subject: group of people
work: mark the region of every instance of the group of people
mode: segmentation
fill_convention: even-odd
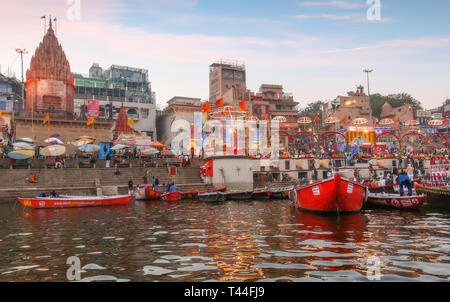
[[[175,181],[170,181],[166,184],[163,184],[162,188],[163,188],[162,192],[165,193],[169,193],[178,191],[178,189],[174,182]],[[154,190],[158,191],[160,190],[160,186],[159,178],[154,176],[152,176],[152,182],[151,186]],[[128,182],[128,189],[130,195],[134,190],[134,185],[131,176]],[[150,172],[147,170],[143,177],[143,182],[145,187],[148,187],[148,179]],[[136,189],[140,188],[139,184],[136,184]]]

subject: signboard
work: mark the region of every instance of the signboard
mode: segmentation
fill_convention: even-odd
[[[97,100],[88,100],[87,110],[87,114],[89,117],[93,116],[98,118],[99,116],[99,101]]]

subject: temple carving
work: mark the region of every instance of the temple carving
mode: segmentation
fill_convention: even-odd
[[[25,109],[28,116],[33,110],[35,116],[42,116],[48,113],[52,117],[68,119],[72,119],[74,110],[74,77],[71,72],[69,63],[61,46],[55,34],[50,21],[48,30],[39,46],[36,50],[31,60],[29,68],[26,73],[26,86],[27,92]]]

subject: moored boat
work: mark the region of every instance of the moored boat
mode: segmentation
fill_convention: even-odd
[[[271,199],[288,199],[289,197],[289,192],[295,187],[293,186],[289,187],[277,188],[273,188],[269,191],[271,191]]]
[[[217,202],[224,201],[226,200],[226,196],[225,193],[221,192],[204,192],[198,194],[198,199],[199,201],[208,202]]]
[[[226,193],[226,199],[229,200],[248,200],[252,198],[253,192],[252,190],[246,191],[237,191],[233,190]]]
[[[18,198],[20,202],[23,206],[37,209],[42,208],[62,208],[81,207],[85,207],[104,206],[126,204],[130,202],[133,196],[129,195],[116,195],[114,196],[75,196],[53,197],[22,198]]]
[[[136,200],[143,200],[141,201],[150,200],[155,200],[160,199],[161,193],[161,192],[148,187],[144,187],[140,188],[136,188],[135,193],[134,191],[134,196]]]
[[[401,196],[397,194],[370,193],[369,192],[368,199],[368,203],[375,206],[391,208],[404,209],[419,209],[423,204],[426,198],[426,194],[407,196]]]
[[[335,174],[333,178],[295,188],[290,192],[290,198],[294,205],[299,208],[305,210],[327,213],[328,212],[333,213],[358,212],[362,208],[364,200],[367,195],[367,187],[359,183],[351,181],[341,177],[339,174]]]
[[[273,192],[269,190],[264,188],[260,188],[262,189],[256,189],[253,191],[252,198],[254,199],[265,200],[270,199],[272,193]]]
[[[369,192],[372,193],[382,193],[382,192],[390,194],[398,194],[399,192],[399,185],[397,184],[389,184],[391,185],[381,186],[369,187]],[[413,184],[422,182],[421,181],[421,179],[412,180]]]
[[[167,193],[161,195],[161,200],[168,201],[178,201],[182,199],[182,196],[180,192],[176,191],[175,192],[171,192]]]

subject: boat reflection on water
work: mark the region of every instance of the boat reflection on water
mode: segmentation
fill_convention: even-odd
[[[86,215],[93,216],[103,213],[109,213],[113,211],[122,210],[131,208],[131,204],[125,204],[121,205],[113,205],[105,207],[80,207],[68,208],[46,209],[24,209],[20,213],[21,218],[34,219],[49,219],[57,217],[72,216],[82,216]]]
[[[293,209],[300,238],[297,244],[304,256],[302,260],[304,263],[314,267],[316,270],[307,272],[309,276],[322,278],[330,276],[325,272],[349,271],[358,272],[362,275],[366,270],[362,265],[371,254],[365,251],[364,246],[366,241],[367,219],[363,213],[358,213],[343,215],[324,215]]]

